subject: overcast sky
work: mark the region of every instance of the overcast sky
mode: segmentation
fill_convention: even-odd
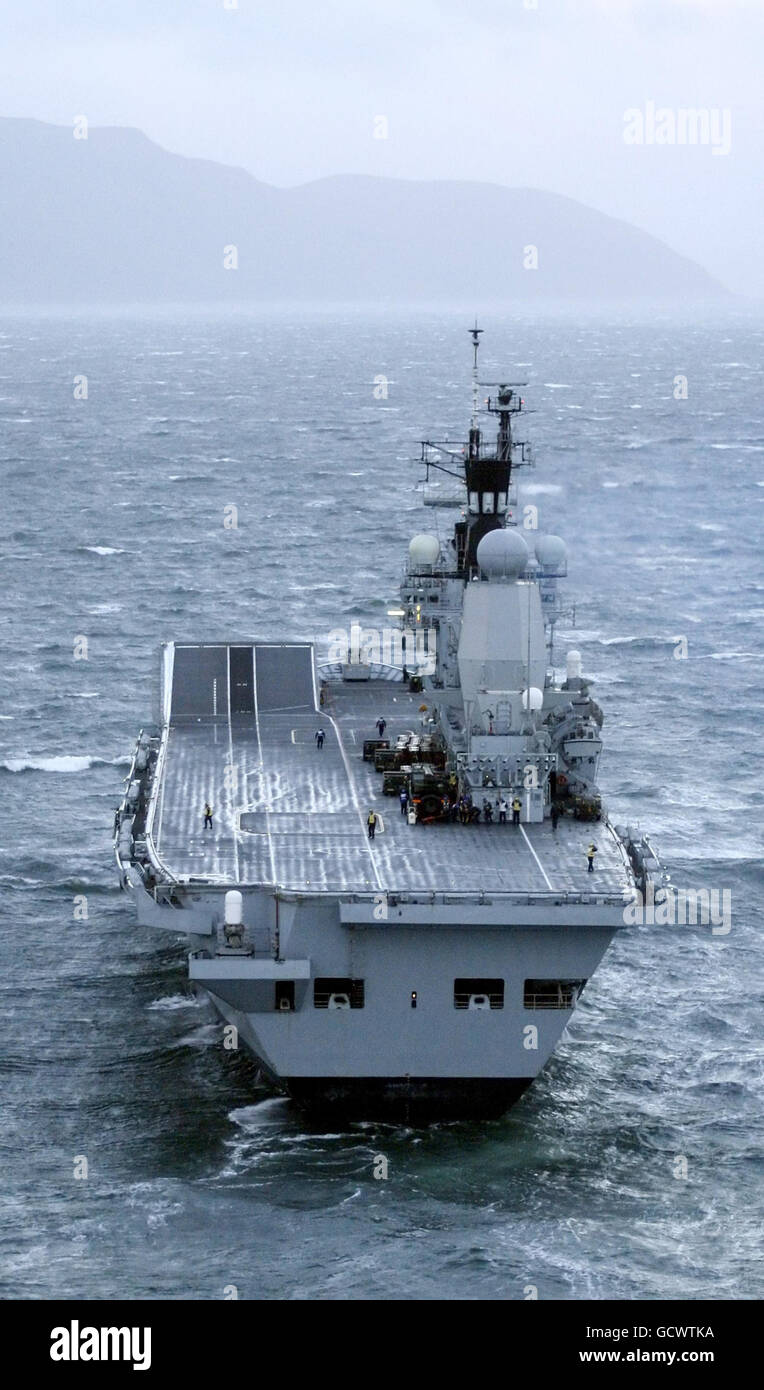
[[[641,226],[697,259],[734,289],[764,296],[764,261],[760,243],[764,133],[764,0],[369,0],[238,0],[238,6],[217,0],[27,0],[4,8],[0,37],[0,113],[69,124],[81,113],[93,124],[134,125],[171,151],[241,165],[266,182],[285,186],[336,173],[366,173],[422,179],[474,179],[561,192]],[[729,153],[714,153],[714,145],[624,143],[624,112],[650,104],[673,111],[702,108],[732,122]],[[375,117],[387,120],[387,138],[375,138]]]

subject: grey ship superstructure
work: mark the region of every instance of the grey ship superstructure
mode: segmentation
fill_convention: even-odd
[[[208,994],[229,1027],[225,1037],[250,1049],[267,1079],[305,1105],[332,1105],[359,1116],[499,1114],[520,1096],[551,1055],[588,980],[623,921],[624,903],[657,865],[647,840],[611,826],[596,782],[603,720],[575,650],[567,653],[565,678],[554,678],[552,643],[566,552],[561,539],[523,525],[515,477],[529,451],[512,439],[512,420],[524,405],[517,385],[498,383],[485,403],[498,422],[496,443],[488,445],[479,424],[476,326],[471,429],[463,452],[423,444],[426,467],[457,486],[458,517],[448,541],[428,533],[413,537],[401,589],[398,651],[318,651],[311,642],[166,643],[162,650],[161,714],[157,726],[141,732],[114,829],[120,881],[134,895],[139,922],[189,938],[188,978]],[[211,829],[202,824],[206,802],[214,809]],[[373,841],[367,827],[372,809],[377,817]],[[593,872],[586,856],[596,843]]]

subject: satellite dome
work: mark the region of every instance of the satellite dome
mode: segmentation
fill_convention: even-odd
[[[543,706],[543,691],[537,687],[531,687],[528,689],[524,690],[522,694],[522,705],[523,709],[534,711],[540,710]]]
[[[560,567],[566,559],[567,553],[567,548],[563,539],[555,535],[547,534],[536,537],[535,543],[535,552],[539,563],[543,568],[556,569]]]
[[[582,668],[582,657],[580,652],[576,649],[572,649],[567,652],[566,659],[566,674],[568,679],[577,679],[581,678]]]
[[[438,538],[430,534],[422,533],[413,537],[409,545],[409,558],[412,565],[416,567],[421,565],[432,566],[437,563],[440,553],[440,544]]]
[[[488,532],[480,541],[477,548],[477,563],[487,578],[517,578],[527,566],[529,555],[528,546],[517,530],[499,528]]]

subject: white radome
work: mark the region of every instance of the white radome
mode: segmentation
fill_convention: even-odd
[[[516,578],[526,569],[529,558],[529,549],[522,536],[516,530],[508,528],[500,528],[488,532],[479,542],[476,554],[478,565],[488,578]]]
[[[535,541],[535,554],[540,565],[544,568],[557,569],[563,564],[567,556],[567,549],[565,541],[561,537],[551,534],[546,534],[537,537]]]
[[[533,711],[541,710],[543,703],[543,691],[537,687],[532,687],[523,691],[522,696],[522,705],[525,710],[529,709]]]
[[[243,918],[243,898],[241,892],[237,890],[228,890],[225,895],[225,924],[229,926],[241,925]]]
[[[582,671],[582,657],[580,651],[572,649],[567,652],[566,659],[566,674],[568,679],[577,679],[581,677]]]
[[[430,534],[422,533],[413,537],[409,545],[409,560],[414,565],[425,565],[432,566],[437,563],[440,553],[440,544],[438,538]]]

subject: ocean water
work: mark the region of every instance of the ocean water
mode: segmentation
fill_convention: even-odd
[[[537,462],[525,497],[569,544],[568,599],[576,604],[558,647],[578,646],[606,714],[601,783],[612,818],[648,829],[680,886],[731,891],[732,929],[638,926],[621,933],[588,988],[556,1056],[522,1101],[500,1122],[422,1127],[311,1125],[260,1086],[248,1058],[224,1051],[213,1011],[188,993],[182,944],[137,927],[111,863],[111,826],[136,731],[152,716],[157,644],[165,638],[319,637],[356,619],[384,625],[410,535],[449,516],[422,510],[416,454],[421,436],[461,440],[469,411],[469,342],[463,317],[447,314],[284,311],[226,317],[196,312],[0,317],[0,453],[4,509],[0,603],[0,791],[2,798],[0,977],[1,1154],[0,1297],[221,1299],[233,1285],[245,1299],[524,1299],[532,1286],[541,1298],[762,1298],[759,1204],[762,1178],[762,679],[764,432],[761,373],[764,320],[737,309],[715,319],[486,316],[481,378],[523,380]],[[374,1180],[376,1156],[388,1158],[388,1179]],[[687,376],[688,399],[674,398],[676,375]],[[85,376],[88,399],[74,399],[75,378]]]

